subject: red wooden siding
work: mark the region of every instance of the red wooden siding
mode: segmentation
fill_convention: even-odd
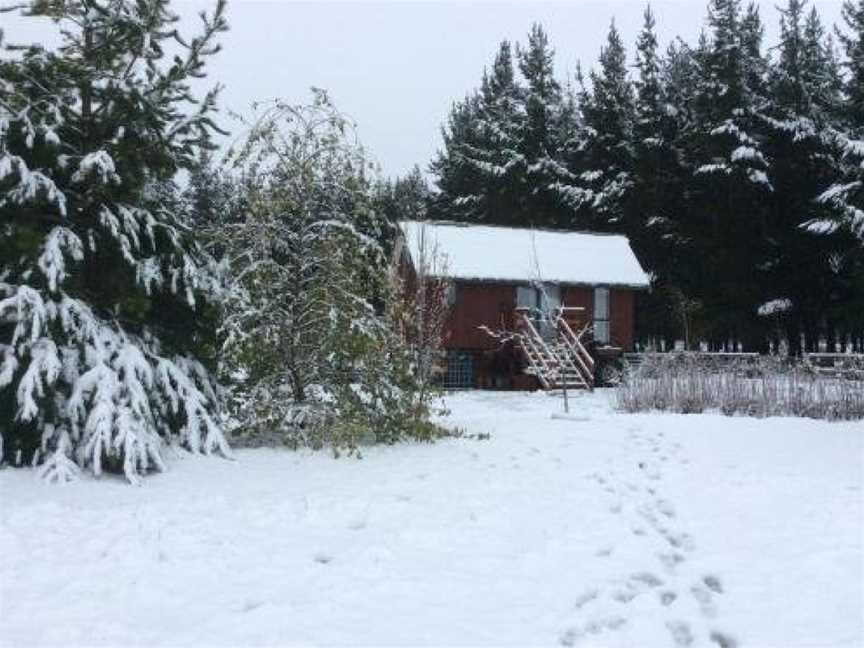
[[[634,333],[634,291],[626,289],[610,289],[610,334],[611,344],[629,351],[633,345]]]
[[[452,349],[494,350],[501,344],[479,328],[484,325],[493,330],[512,329],[514,312],[516,305],[516,284],[476,283],[457,282],[455,294],[456,298],[446,330],[445,347]],[[611,344],[628,350],[632,347],[634,336],[634,290],[613,287],[610,291],[610,332]],[[593,317],[593,287],[581,286],[567,286],[562,288],[562,301],[566,307],[583,307],[584,312],[570,315],[571,324],[583,325]]]
[[[589,287],[570,286],[562,288],[562,302],[565,307],[574,308],[583,308],[585,311],[568,313],[567,318],[569,325],[577,332],[583,328],[591,319],[593,315],[593,288]]]
[[[513,316],[516,305],[516,285],[485,283],[470,283],[456,282],[455,303],[448,323],[445,344],[446,348],[461,349],[492,350],[500,347],[500,342],[478,328],[485,325],[494,331],[504,328],[513,329]]]

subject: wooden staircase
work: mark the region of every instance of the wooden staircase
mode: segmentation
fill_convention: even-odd
[[[545,390],[575,389],[584,389],[593,390],[595,362],[583,344],[582,339],[589,327],[584,327],[577,335],[564,316],[564,309],[558,309],[550,318],[552,334],[544,337],[538,330],[526,309],[518,309],[519,345],[528,362],[526,373],[536,376]]]

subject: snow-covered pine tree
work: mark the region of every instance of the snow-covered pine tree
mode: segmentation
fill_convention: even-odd
[[[641,297],[638,312],[640,329],[646,336],[688,340],[687,330],[682,330],[682,322],[689,324],[689,319],[669,317],[685,300],[681,286],[686,278],[686,244],[678,235],[678,222],[686,219],[686,172],[678,134],[688,126],[688,104],[691,98],[693,61],[688,46],[677,42],[670,43],[665,59],[659,55],[655,16],[649,7],[645,9],[643,26],[636,40],[636,68],[638,73],[633,81],[634,99],[632,186],[623,205],[623,227],[639,259],[654,278],[654,291]]]
[[[591,89],[582,93],[581,110],[586,131],[579,182],[589,190],[590,203],[585,205],[587,225],[598,231],[623,231],[625,227],[624,219],[625,205],[633,185],[633,137],[634,105],[633,90],[627,71],[626,52],[618,31],[613,20],[610,26],[605,46],[600,49],[599,69],[590,73]]]
[[[376,209],[389,223],[394,224],[408,220],[420,221],[426,219],[428,206],[431,199],[431,191],[428,183],[419,166],[415,165],[407,175],[391,180],[382,180],[375,185],[375,203]]]
[[[440,191],[433,210],[436,216],[468,221],[501,224],[516,224],[524,220],[524,178],[526,170],[525,158],[520,149],[524,127],[524,110],[521,102],[522,90],[515,77],[511,47],[507,40],[500,44],[490,71],[484,71],[480,88],[466,100],[455,105],[443,136],[445,146],[431,166]]]
[[[480,96],[477,91],[458,101],[454,102],[446,125],[441,128],[443,148],[439,150],[430,165],[430,171],[434,177],[438,191],[430,205],[432,218],[471,222],[485,221],[487,213],[482,181],[475,165],[469,163],[469,153],[482,148],[479,127]]]
[[[500,45],[490,72],[483,77],[479,93],[478,128],[482,148],[465,151],[465,162],[473,167],[480,180],[485,199],[485,221],[508,225],[524,224],[526,216],[525,209],[525,189],[526,159],[520,150],[525,126],[525,114],[521,101],[522,89],[516,80],[510,43],[504,40]]]
[[[842,11],[845,28],[837,30],[845,59],[843,63],[846,71],[839,127],[835,133],[836,143],[841,152],[842,160],[841,173],[836,182],[819,197],[820,204],[831,206],[838,214],[835,219],[816,219],[809,226],[812,231],[830,234],[840,227],[852,232],[864,247],[864,0],[845,0]]]
[[[227,172],[223,165],[216,161],[209,150],[204,150],[190,171],[187,185],[181,194],[188,224],[199,230],[211,228],[219,223],[239,220],[245,209],[243,203],[242,178],[236,178]]]
[[[832,210],[829,205],[820,205],[816,199],[837,179],[839,161],[833,135],[834,121],[840,102],[836,63],[817,14],[806,15],[806,0],[789,0],[781,12],[778,56],[771,66],[768,78],[769,100],[763,114],[765,151],[773,162],[768,176],[775,190],[767,199],[768,213],[765,236],[766,248],[762,265],[765,275],[763,302],[781,299],[790,305],[783,317],[791,352],[798,353],[800,336],[804,332],[810,344],[816,344],[816,330],[821,321],[830,319],[834,301],[840,296],[836,290],[838,266],[829,263],[834,248],[843,244],[840,236],[819,237],[802,227],[822,213],[830,218]],[[824,327],[833,332],[836,325],[826,320]]]
[[[150,470],[163,468],[163,446],[175,443],[195,452],[229,451],[219,425],[217,388],[201,354],[208,299],[214,297],[215,281],[203,270],[204,260],[189,233],[153,192],[209,145],[216,91],[196,99],[189,84],[204,76],[206,60],[219,49],[214,39],[226,29],[224,2],[218,0],[212,14],[202,14],[202,31],[193,39],[181,38],[167,0],[40,0],[17,6],[28,16],[51,18],[60,30],[61,45],[53,50],[34,45],[0,61],[0,414],[3,461],[40,464],[45,477],[62,481],[84,467],[99,475],[105,469],[120,470],[133,482]]]
[[[836,85],[842,85],[840,107],[834,112],[832,136],[834,148],[833,167],[836,171],[833,182],[816,200],[822,209],[820,215],[805,225],[808,231],[821,235],[825,239],[819,247],[824,247],[827,243],[832,250],[828,259],[832,277],[831,293],[834,303],[829,313],[832,326],[828,332],[830,341],[837,328],[842,340],[844,336],[860,339],[864,326],[864,88],[864,0],[848,0],[843,4],[842,14],[845,28],[837,30],[844,57],[845,76],[834,72],[835,65],[821,66],[822,91],[833,98]],[[815,52],[813,67],[820,65],[819,57],[832,59],[830,41],[826,46],[827,54],[814,47],[809,48]],[[809,29],[813,41],[820,33]]]
[[[700,262],[691,264],[692,280],[702,294],[690,295],[705,302],[708,319],[713,323],[712,342],[718,345],[730,339],[744,340],[749,348],[757,348],[765,342],[756,329],[758,324],[755,313],[760,297],[759,282],[754,280],[754,268],[758,268],[763,257],[764,226],[767,197],[773,190],[768,175],[769,160],[765,156],[759,128],[764,99],[753,85],[755,72],[762,68],[760,45],[761,27],[753,10],[742,16],[740,0],[709,0],[708,30],[695,53],[699,75],[694,89],[693,118],[686,136],[686,156],[696,171],[687,181],[691,196],[685,236],[696,246],[688,252]]]
[[[625,227],[643,263],[654,272],[669,270],[675,219],[683,211],[684,189],[681,179],[684,174],[677,142],[681,121],[686,115],[685,89],[669,87],[677,80],[671,75],[664,75],[664,65],[676,65],[662,61],[659,55],[654,16],[649,6],[645,11],[643,27],[636,42],[636,66],[638,74],[633,83],[635,92],[633,135],[633,186],[630,199],[626,202]],[[679,57],[677,48],[671,47],[669,57]]]
[[[844,28],[836,30],[845,58],[845,67],[847,72],[845,89],[846,95],[846,109],[845,114],[847,122],[860,130],[864,130],[864,0],[844,0],[842,11]]]
[[[575,127],[572,109],[568,110],[564,94],[554,72],[554,50],[549,42],[548,36],[540,24],[536,23],[530,29],[526,46],[517,48],[518,67],[525,83],[522,93],[523,109],[525,118],[520,149],[526,169],[524,196],[526,200],[524,226],[552,226],[566,224],[565,215],[572,211],[562,200],[560,186],[572,183],[573,177],[563,162],[563,147],[568,138],[568,130]]]

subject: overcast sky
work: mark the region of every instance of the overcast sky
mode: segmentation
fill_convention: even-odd
[[[361,138],[386,175],[403,174],[416,163],[425,168],[440,143],[440,124],[445,120],[452,102],[478,85],[483,68],[491,62],[500,40],[522,41],[532,22],[541,22],[556,50],[558,76],[572,75],[579,60],[587,70],[595,63],[613,16],[623,36],[632,62],[635,37],[641,25],[644,0],[572,0],[568,2],[349,2],[294,2],[286,0],[234,0],[229,3],[230,32],[222,39],[224,48],[210,67],[210,78],[225,85],[222,106],[243,113],[253,100],[280,97],[295,102],[307,100],[310,85],[328,89],[338,107],[356,120]],[[677,35],[693,43],[704,25],[706,0],[652,0],[662,45]],[[34,27],[6,14],[0,14],[0,24],[11,42],[35,37]],[[785,0],[760,2],[769,45],[773,45],[778,34],[776,4],[785,4]],[[815,4],[828,25],[839,21],[841,0],[815,0]],[[213,3],[202,0],[177,0],[176,7],[185,19]],[[222,122],[231,129],[232,123],[227,118]]]

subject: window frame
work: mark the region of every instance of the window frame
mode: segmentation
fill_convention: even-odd
[[[594,286],[593,295],[592,321],[594,332],[594,341],[597,343],[607,345],[611,344],[611,290],[609,286],[600,285]],[[605,313],[598,313],[598,294],[605,294]]]

